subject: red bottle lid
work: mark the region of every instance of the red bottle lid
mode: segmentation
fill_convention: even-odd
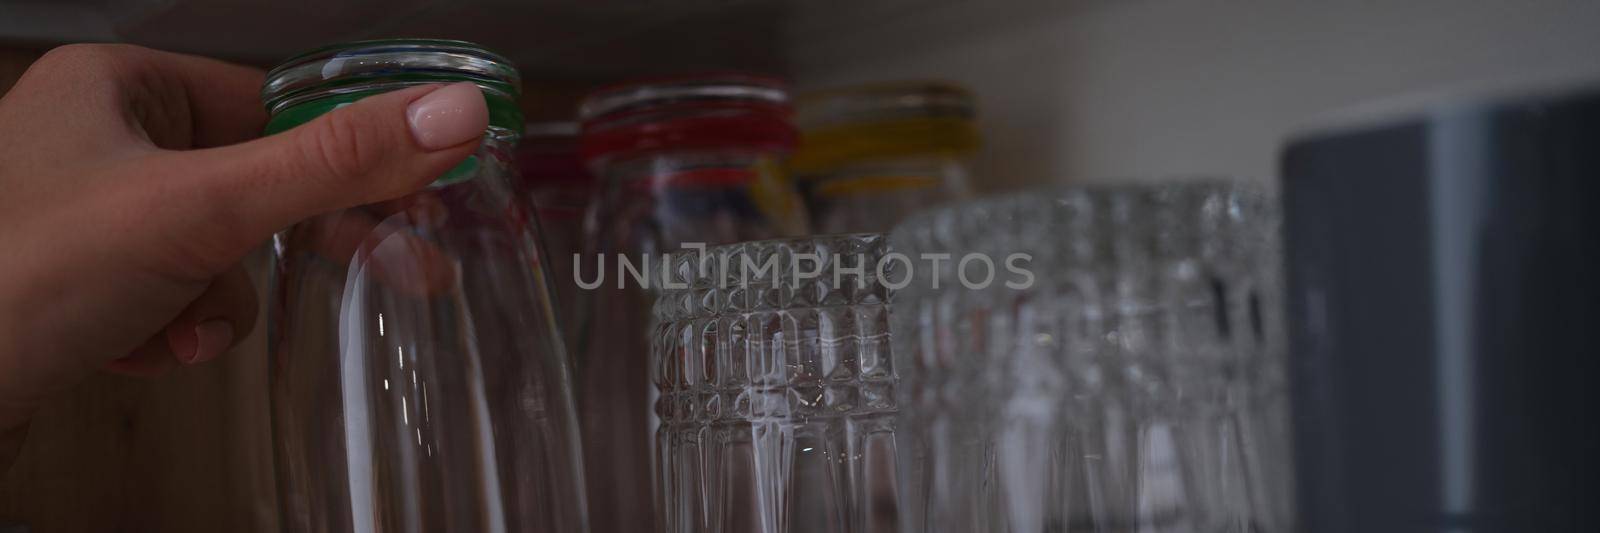
[[[662,151],[730,149],[787,153],[795,147],[799,137],[790,119],[792,112],[787,84],[774,78],[739,73],[719,73],[637,81],[605,87],[590,93],[580,106],[579,114],[582,126],[580,152],[591,167],[612,158],[633,156]]]

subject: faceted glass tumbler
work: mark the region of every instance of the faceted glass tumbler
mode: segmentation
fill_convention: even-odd
[[[1243,532],[1290,530],[1290,485],[1280,310],[1278,220],[1274,201],[1258,190],[1229,183],[1204,181],[1173,184],[1058,188],[978,201],[915,216],[898,227],[892,237],[897,250],[913,258],[948,253],[951,259],[915,271],[912,283],[897,293],[895,353],[901,374],[898,444],[903,493],[902,531],[980,533],[1184,531]],[[995,282],[979,287],[967,282],[984,279],[983,261],[969,257],[988,257],[1000,272]]]
[[[708,532],[884,532],[896,529],[899,493],[895,485],[895,373],[890,352],[890,292],[874,267],[887,250],[882,234],[861,234],[732,244],[673,256],[661,293],[654,306],[653,379],[660,395],[655,410],[661,422],[656,437],[658,522],[671,533]],[[880,272],[896,280],[905,276],[903,264],[894,263]],[[800,279],[809,272],[822,272],[818,278]]]

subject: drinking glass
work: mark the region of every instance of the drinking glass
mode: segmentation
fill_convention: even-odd
[[[879,233],[736,243],[672,256],[654,310],[652,378],[659,391],[657,444],[658,522],[670,533],[725,532],[729,533],[886,532],[895,529],[899,494],[895,484],[895,373],[890,352],[890,290],[877,280],[882,277],[904,278],[903,264],[875,268],[886,251],[886,238]]]
[[[942,262],[918,263],[911,283],[896,294],[895,353],[902,374],[899,436],[905,532],[1202,531],[1280,531],[1288,529],[1288,478],[1275,208],[1267,196],[1245,185],[1203,181],[1172,184],[1065,187],[973,202],[911,217],[892,234],[896,249],[914,259],[947,254]]]

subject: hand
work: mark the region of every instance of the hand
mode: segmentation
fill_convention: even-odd
[[[36,62],[0,101],[0,430],[20,426],[44,397],[70,386],[97,368],[139,375],[156,375],[179,363],[194,364],[216,357],[249,332],[256,319],[256,294],[238,261],[273,233],[300,220],[348,207],[393,199],[421,188],[472,153],[487,125],[487,110],[478,89],[469,84],[423,86],[368,97],[281,134],[255,140],[267,119],[258,96],[264,76],[257,70],[208,59],[119,45],[74,45],[55,49]]]

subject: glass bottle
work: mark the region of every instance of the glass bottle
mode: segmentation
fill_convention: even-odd
[[[581,532],[587,530],[580,455],[566,359],[555,324],[534,219],[513,181],[511,156],[523,123],[516,105],[520,77],[506,59],[467,42],[431,40],[382,40],[335,45],[292,58],[270,72],[262,95],[272,116],[267,134],[290,129],[336,107],[370,95],[426,83],[470,81],[482,87],[491,121],[478,152],[424,189],[397,200],[331,212],[289,227],[275,236],[275,301],[269,314],[271,411],[281,514],[285,531],[351,532],[374,531],[480,532],[497,531]]]
[[[595,503],[595,531],[653,531],[649,522],[652,479],[653,392],[648,378],[650,306],[654,296],[632,279],[623,280],[620,259],[644,268],[644,261],[691,243],[715,244],[806,233],[807,223],[798,195],[782,171],[782,163],[796,141],[785,84],[768,78],[739,74],[715,74],[625,84],[599,89],[581,103],[581,149],[588,164],[603,181],[589,224],[589,240],[597,256],[597,279],[589,277],[591,310],[578,370],[580,416],[590,471],[590,501]]]
[[[972,94],[962,87],[942,82],[887,82],[808,93],[797,99],[796,121],[802,132],[801,144],[790,163],[818,233],[888,232],[895,223],[914,211],[969,196],[970,160],[979,147],[979,135],[974,121],[975,107]]]
[[[578,152],[577,124],[573,122],[539,122],[526,125],[516,151],[516,164],[538,219],[545,247],[556,305],[558,321],[568,348],[583,345],[578,336],[582,330],[581,323],[586,318],[587,294],[576,286],[577,271],[593,272],[592,258],[583,253],[585,214],[596,193],[596,181],[583,164]]]

